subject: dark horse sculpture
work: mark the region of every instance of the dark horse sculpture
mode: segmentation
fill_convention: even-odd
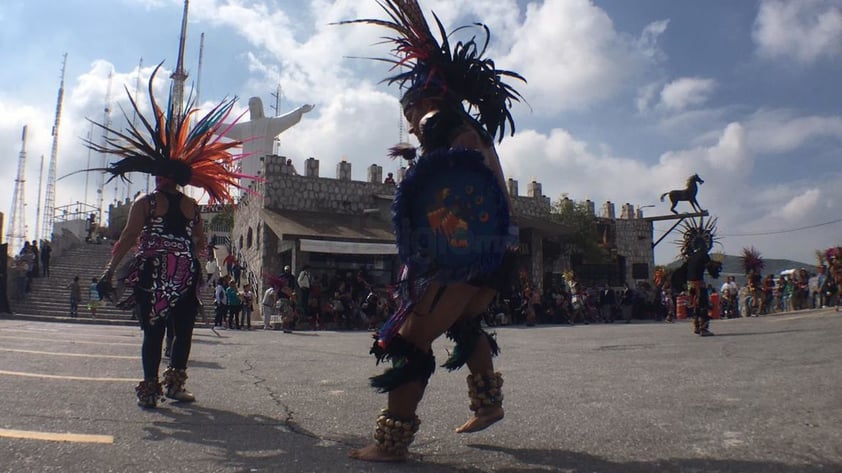
[[[677,214],[679,214],[675,209],[679,201],[688,201],[692,207],[697,212],[701,212],[702,210],[696,199],[697,189],[697,184],[703,184],[704,182],[696,173],[687,179],[687,180],[685,189],[672,190],[661,195],[659,201],[664,202],[665,196],[669,196],[671,203],[670,211]]]

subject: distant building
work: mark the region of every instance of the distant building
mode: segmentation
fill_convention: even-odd
[[[262,290],[268,273],[278,275],[286,264],[296,273],[307,264],[314,279],[363,271],[369,282],[381,287],[394,283],[398,277],[399,264],[391,222],[391,205],[395,190],[395,185],[383,182],[382,166],[369,165],[366,182],[351,180],[351,163],[344,161],[337,164],[335,177],[320,177],[319,160],[312,158],[306,160],[302,175],[294,175],[282,156],[271,155],[264,158],[262,175],[266,181],[252,185],[254,193],[246,194],[236,208],[231,241],[232,249],[246,264],[246,278]],[[571,257],[564,244],[565,228],[549,219],[551,200],[542,194],[541,184],[533,181],[528,184],[526,196],[519,196],[517,181],[509,179],[508,186],[520,232],[519,272],[524,272],[539,288],[552,283],[567,269],[573,268],[580,282],[617,285],[651,278],[654,261],[651,222],[637,217],[632,206],[626,203],[619,219],[614,217],[614,204],[606,203],[600,216],[595,215],[593,203],[587,203],[606,239],[611,262],[600,265],[588,265]],[[399,182],[406,172],[402,169],[395,178]],[[511,274],[512,282],[517,281],[519,274]]]

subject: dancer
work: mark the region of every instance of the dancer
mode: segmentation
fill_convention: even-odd
[[[94,151],[116,155],[122,159],[101,170],[124,179],[127,172],[141,172],[156,176],[156,190],[136,199],[131,207],[126,225],[114,246],[100,283],[104,293],[113,299],[118,298],[112,282],[117,267],[132,247],[137,246],[135,257],[127,267],[121,268],[118,281],[130,290],[127,296],[116,301],[118,308],[135,309],[144,333],[142,348],[143,379],[136,388],[138,406],[154,409],[162,393],[175,401],[192,402],[196,398],[185,389],[186,371],[194,325],[199,305],[197,290],[203,281],[198,253],[207,247],[199,207],[196,201],[182,193],[179,187],[189,184],[206,190],[211,204],[233,201],[228,189],[239,186],[241,175],[232,172],[235,159],[229,150],[241,143],[219,140],[225,133],[220,124],[230,113],[236,99],[224,101],[190,127],[193,116],[198,112],[189,100],[183,112],[180,104],[171,104],[164,112],[153,97],[153,82],[160,64],[149,79],[149,93],[153,118],[144,118],[130,93],[129,98],[143,125],[138,128],[130,123],[125,133],[97,123],[110,136],[103,145],[87,140],[86,145]],[[173,330],[174,337],[169,367],[163,373],[163,392],[159,377],[162,344],[167,325]]]
[[[522,96],[502,80],[506,77],[524,80],[514,72],[495,69],[493,61],[482,56],[488,41],[488,28],[481,26],[486,35],[485,44],[478,45],[474,39],[456,44],[452,51],[438,19],[441,43],[434,37],[416,1],[385,0],[380,3],[392,21],[371,19],[351,20],[342,23],[372,23],[392,29],[398,36],[391,38],[397,58],[391,62],[409,69],[385,80],[399,84],[404,91],[401,102],[410,130],[421,144],[421,156],[415,161],[415,150],[400,144],[392,153],[415,162],[396,191],[393,223],[403,267],[399,289],[402,302],[376,335],[372,351],[378,362],[392,361],[392,368],[370,379],[373,387],[388,394],[388,406],[377,419],[373,443],[349,453],[354,458],[370,461],[402,461],[408,459],[408,449],[421,422],[415,413],[436,363],[430,345],[445,332],[457,343],[452,355],[443,366],[451,371],[467,364],[471,417],[455,431],[463,433],[481,431],[504,417],[501,373],[495,372],[491,357],[499,351],[494,337],[480,328],[480,318],[497,293],[506,283],[514,262],[512,248],[517,244],[517,228],[510,224],[510,204],[501,167],[493,142],[496,135],[502,140],[508,123],[514,133],[514,124],[509,107]]]
[[[716,219],[712,219],[706,223],[693,221],[684,225],[684,235],[681,243],[681,254],[685,261],[672,275],[670,282],[675,291],[687,287],[688,299],[687,308],[693,318],[693,329],[695,334],[704,337],[715,335],[710,331],[710,304],[708,290],[704,280],[705,270],[714,279],[718,278],[722,268],[722,263],[711,259],[709,253],[717,239],[715,235]]]

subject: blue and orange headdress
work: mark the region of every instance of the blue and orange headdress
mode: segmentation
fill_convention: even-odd
[[[480,48],[474,36],[467,42],[458,42],[451,48],[446,31],[437,16],[433,14],[441,39],[440,43],[433,34],[416,0],[385,0],[377,2],[386,12],[391,20],[363,19],[344,21],[338,24],[367,23],[386,27],[396,32],[397,36],[385,37],[386,42],[392,42],[395,58],[373,58],[393,64],[393,68],[406,69],[383,80],[390,84],[397,83],[404,93],[400,101],[405,109],[421,98],[438,97],[459,105],[467,104],[467,111],[493,137],[499,134],[499,140],[503,140],[508,122],[513,135],[515,130],[513,118],[509,110],[513,102],[522,100],[521,94],[502,80],[507,77],[525,81],[517,72],[496,69],[493,59],[483,58],[490,38],[490,31],[486,25],[479,23],[472,25],[482,28],[485,34],[485,40]],[[467,27],[463,25],[453,33]]]
[[[109,182],[117,177],[127,181],[126,173],[137,172],[170,179],[179,185],[190,185],[204,189],[208,194],[210,204],[233,201],[230,188],[242,188],[239,180],[244,177],[251,178],[235,171],[236,161],[240,158],[231,153],[231,149],[242,145],[240,141],[222,140],[232,125],[222,125],[233,109],[236,98],[223,101],[214,107],[191,126],[191,122],[198,112],[189,99],[182,110],[175,110],[182,104],[173,104],[171,94],[166,113],[161,109],[153,94],[153,80],[162,65],[158,64],[150,77],[148,87],[153,117],[149,119],[144,117],[131,94],[126,90],[132,107],[142,123],[142,127],[135,126],[123,110],[129,124],[125,131],[118,131],[106,125],[91,121],[108,134],[104,142],[100,144],[87,139],[84,144],[93,151],[118,156],[122,158],[106,167],[97,169],[111,174]]]

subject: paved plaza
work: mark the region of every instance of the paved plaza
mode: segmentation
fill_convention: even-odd
[[[297,333],[196,330],[187,386],[199,400],[188,405],[166,402],[158,410],[144,411],[136,406],[133,389],[140,374],[140,329],[124,326],[71,324],[0,318],[0,472],[516,472],[635,473],[650,472],[701,473],[735,472],[842,473],[842,314],[830,309],[764,317],[713,322],[714,338],[693,337],[688,322],[503,328],[496,331],[503,351],[497,363],[505,379],[505,419],[486,431],[470,435],[452,433],[469,415],[464,372],[449,373],[440,367],[434,375],[418,413],[423,423],[412,450],[414,459],[403,465],[366,464],[348,459],[345,452],[368,441],[376,415],[387,399],[369,389],[366,378],[382,371],[367,354],[371,335],[364,332],[305,332]],[[442,339],[435,347],[439,364],[445,360],[450,343]]]

